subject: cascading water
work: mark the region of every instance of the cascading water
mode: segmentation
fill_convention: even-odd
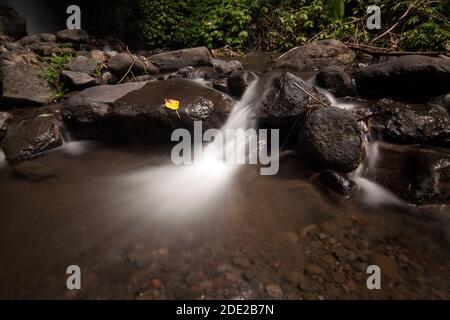
[[[126,177],[125,180],[137,189],[142,190],[146,193],[146,205],[151,205],[155,212],[165,215],[191,215],[201,212],[210,205],[218,202],[226,191],[233,177],[238,171],[240,166],[234,163],[228,163],[223,156],[227,150],[233,149],[236,153],[245,152],[248,142],[245,138],[241,139],[238,135],[226,140],[224,144],[215,140],[203,147],[203,151],[200,157],[196,154],[194,164],[177,166],[173,164],[161,167],[144,169]],[[220,130],[224,133],[230,129],[241,129],[246,130],[251,128],[251,112],[254,101],[258,98],[258,79],[249,86],[242,99],[234,107],[226,123]],[[140,199],[140,194],[135,197]]]
[[[375,207],[382,205],[396,205],[401,206],[405,204],[405,203],[391,192],[373,181],[367,178],[368,171],[376,175],[376,168],[379,157],[379,149],[381,141],[377,135],[373,134],[368,125],[363,122],[360,123],[365,153],[365,159],[360,165],[350,176],[359,186],[362,191],[363,196],[363,200],[368,206]],[[358,107],[358,103],[342,103],[329,92],[319,87],[320,92],[327,97],[333,107],[335,107],[347,110],[353,110]]]

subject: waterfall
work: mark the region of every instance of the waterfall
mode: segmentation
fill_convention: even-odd
[[[231,140],[227,139],[224,144],[214,141],[203,147],[202,157],[195,160],[193,164],[176,166],[172,164],[160,167],[145,168],[125,177],[126,183],[131,183],[131,187],[135,190],[140,190],[146,194],[135,195],[135,199],[146,199],[142,206],[152,207],[155,212],[171,217],[197,214],[204,211],[208,206],[218,203],[228,189],[230,183],[241,166],[233,163],[227,163],[222,156],[227,149],[233,149],[238,152],[246,149],[247,141],[236,137]],[[220,130],[224,132],[229,129],[251,129],[251,112],[253,103],[260,97],[258,89],[258,79],[249,86],[240,102],[236,103],[226,123]]]

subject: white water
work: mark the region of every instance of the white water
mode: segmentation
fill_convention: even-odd
[[[195,162],[191,165],[183,165],[179,166],[171,165],[143,169],[123,178],[134,190],[142,190],[145,194],[146,203],[137,204],[143,206],[147,206],[157,213],[172,217],[177,216],[194,215],[199,213],[212,204],[219,203],[225,192],[229,191],[229,185],[235,174],[239,171],[240,165],[226,163],[223,158],[224,149],[240,150],[247,147],[246,140],[242,141],[235,137],[235,139],[227,140],[225,144],[213,142],[203,148],[202,160]],[[251,125],[251,106],[257,95],[257,80],[247,90],[241,101],[236,104],[224,126],[220,131],[224,132],[228,129],[249,129]],[[144,198],[136,195],[135,200]]]
[[[7,164],[6,159],[5,161],[5,156],[2,150],[0,150],[0,169],[6,166]]]

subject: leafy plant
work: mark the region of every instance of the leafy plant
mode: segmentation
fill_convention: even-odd
[[[48,66],[42,71],[43,75],[52,86],[55,90],[55,94],[53,98],[54,101],[58,101],[65,97],[68,91],[64,84],[61,80],[60,76],[63,69],[72,59],[72,54],[61,54],[59,55],[54,53],[50,58]]]

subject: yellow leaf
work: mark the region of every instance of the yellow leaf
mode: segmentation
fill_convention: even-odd
[[[178,110],[180,106],[180,105],[179,101],[171,99],[165,99],[165,107],[172,110]]]
[[[180,114],[179,116],[178,110],[180,106],[180,105],[179,101],[172,99],[165,99],[165,107],[172,110],[176,111],[178,117],[181,119]]]

